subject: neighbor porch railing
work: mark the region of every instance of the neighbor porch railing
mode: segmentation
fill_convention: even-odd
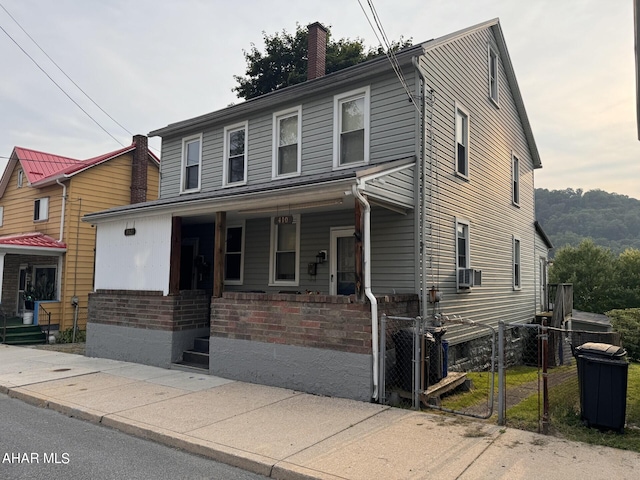
[[[39,319],[42,318],[41,313],[45,315],[47,319],[47,335],[46,340],[48,344],[50,335],[51,317],[51,312],[47,311],[43,306],[42,304],[39,304],[38,309],[38,323],[41,324],[41,323]]]

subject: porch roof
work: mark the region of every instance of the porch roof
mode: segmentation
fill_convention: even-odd
[[[275,206],[286,204],[294,206],[299,205],[342,204],[341,200],[359,180],[365,181],[393,173],[401,169],[412,167],[415,163],[415,156],[376,164],[361,166],[322,173],[241,186],[231,189],[220,188],[212,191],[167,198],[142,203],[126,205],[85,215],[82,220],[91,223],[98,223],[119,218],[145,216],[151,214],[171,213],[175,215],[196,215],[214,210],[219,211],[234,211],[242,213],[275,210]],[[379,198],[382,204],[386,199],[391,206],[397,202],[392,198]],[[412,205],[403,205],[402,208],[412,208]]]
[[[0,237],[0,252],[9,253],[36,254],[40,253],[47,254],[60,254],[66,252],[67,247],[66,243],[58,241],[49,236],[39,232],[21,234],[4,236]]]

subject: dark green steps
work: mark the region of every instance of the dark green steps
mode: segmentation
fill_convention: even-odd
[[[3,326],[4,326],[3,322],[0,318],[0,342],[10,345],[23,345],[42,344],[46,343],[46,336],[39,326],[35,325],[24,325],[21,319],[11,318],[13,319],[7,319],[6,338],[3,338],[4,332]]]

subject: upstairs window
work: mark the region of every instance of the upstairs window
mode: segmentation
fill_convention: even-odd
[[[521,246],[520,239],[514,236],[513,239],[513,286],[514,290],[521,290]]]
[[[456,173],[464,178],[468,178],[469,174],[469,114],[460,106],[456,105],[455,122],[455,141],[456,149],[455,151]]]
[[[496,105],[498,105],[499,99],[498,72],[498,56],[495,50],[490,46],[488,48],[488,75],[489,97]]]
[[[183,139],[182,150],[182,187],[181,192],[197,191],[200,190],[201,182],[201,168],[202,146],[202,135]]]
[[[229,226],[226,230],[225,274],[225,283],[232,285],[241,285],[243,278],[243,261],[244,239],[244,230],[243,226]]]
[[[369,87],[360,90],[351,91],[334,97],[334,169],[360,163],[369,163]]]
[[[50,200],[46,197],[44,198],[36,199],[34,203],[34,212],[33,221],[43,221],[48,219],[48,200]]]
[[[224,152],[223,185],[230,185],[245,184],[247,175],[247,122],[230,126],[225,128]]]
[[[519,179],[520,175],[519,166],[519,159],[514,155],[512,155],[512,203],[517,206],[519,206],[519,194],[520,196],[519,187]]]
[[[24,175],[24,171],[23,170],[19,170],[18,173],[17,184],[17,188],[22,188],[23,184]]]
[[[300,143],[301,133],[301,106],[296,108],[274,114],[273,129],[273,178],[298,175],[301,170],[301,147]]]
[[[3,221],[4,207],[2,206],[0,206],[0,227],[4,226],[3,225]]]

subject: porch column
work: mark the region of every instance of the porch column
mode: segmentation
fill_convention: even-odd
[[[179,293],[180,285],[180,275],[181,253],[181,217],[172,217],[171,242],[169,287],[169,294],[174,295]]]
[[[3,291],[2,289],[3,281],[4,269],[5,253],[0,253],[0,306],[2,303],[2,295]]]
[[[213,290],[213,297],[217,298],[222,297],[224,286],[224,259],[226,235],[226,212],[216,212],[215,229],[214,252]]]
[[[363,241],[362,234],[363,236],[362,219],[362,207],[360,202],[356,201],[354,206],[355,216],[354,223],[355,227],[355,290],[357,301],[364,302],[363,272]]]

